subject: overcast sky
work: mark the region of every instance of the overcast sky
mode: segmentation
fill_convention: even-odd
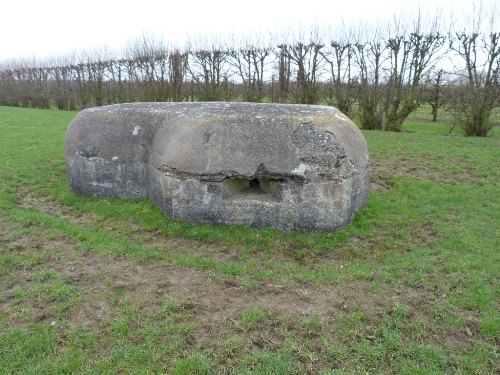
[[[392,18],[395,14],[409,16],[416,13],[418,8],[425,14],[439,8],[448,16],[451,12],[459,23],[472,8],[472,0],[287,0],[283,1],[265,0],[182,0],[178,1],[140,0],[133,1],[127,0],[9,0],[3,2],[0,8],[0,61],[15,58],[42,58],[67,54],[74,51],[97,49],[105,46],[114,51],[120,51],[129,43],[144,34],[154,35],[172,43],[182,46],[188,36],[193,40],[201,35],[239,36],[260,33],[266,35],[300,27],[306,28],[312,25],[339,25],[343,20],[346,24],[364,22],[369,23]],[[497,0],[482,0],[490,8]]]

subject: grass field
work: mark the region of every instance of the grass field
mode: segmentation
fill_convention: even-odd
[[[358,213],[353,224],[338,233],[314,234],[225,226],[194,225],[169,220],[147,200],[125,201],[114,199],[97,200],[78,197],[68,189],[63,149],[64,132],[75,113],[0,107],[0,374],[352,374],[377,373],[412,374],[494,374],[500,372],[498,345],[500,338],[499,288],[500,260],[500,137],[468,138],[458,135],[446,136],[448,124],[406,122],[404,133],[365,131],[372,162],[372,188],[368,207]]]

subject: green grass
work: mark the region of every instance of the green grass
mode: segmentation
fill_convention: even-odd
[[[438,112],[438,122],[432,122],[431,106],[428,104],[421,104],[417,109],[408,116],[402,127],[405,132],[444,135],[464,136],[463,130],[458,126],[454,126],[454,116],[452,111],[442,107]],[[500,107],[495,107],[492,111],[490,120],[494,125],[489,135],[492,136],[500,134]],[[359,126],[361,125],[359,110],[355,105],[352,109],[352,116],[355,122]]]
[[[438,112],[438,122],[432,122],[431,107],[427,104],[423,104],[414,112],[409,116],[403,127],[406,131],[439,134],[463,135],[463,129],[454,125],[455,118],[452,110],[444,108],[441,108]],[[493,127],[489,134],[490,136],[499,135],[500,133],[500,107],[496,107],[492,109],[490,121],[493,123]]]
[[[242,312],[242,321],[243,325],[247,328],[252,328],[258,326],[262,321],[264,317],[264,312],[262,309],[258,308],[251,308]]]
[[[404,124],[405,133],[365,131],[373,166],[372,181],[377,189],[370,192],[369,203],[344,230],[334,233],[285,233],[270,229],[251,229],[240,226],[196,225],[170,220],[148,200],[89,199],[72,194],[67,185],[63,146],[65,131],[75,113],[0,107],[0,361],[2,374],[121,373],[224,374],[347,374],[372,373],[431,374],[486,374],[498,372],[500,235],[500,137],[472,138],[449,132],[449,124],[424,122],[411,119]]]

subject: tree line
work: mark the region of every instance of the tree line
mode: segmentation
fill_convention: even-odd
[[[313,31],[281,41],[247,40],[236,42],[209,40],[190,44],[185,48],[171,48],[168,44],[153,37],[144,37],[129,45],[118,57],[105,50],[43,60],[17,60],[0,63],[0,105],[46,108],[55,107],[61,110],[75,110],[94,106],[137,101],[234,101],[321,104],[333,105],[349,116],[358,115],[363,128],[399,131],[404,120],[423,103],[430,103],[435,121],[442,106],[452,109],[467,135],[486,136],[492,127],[491,111],[499,102],[500,33],[492,30],[485,32],[465,31],[441,33],[438,18],[424,24],[420,18],[407,27],[395,22],[391,27],[376,27],[370,30],[350,28],[332,37]]]

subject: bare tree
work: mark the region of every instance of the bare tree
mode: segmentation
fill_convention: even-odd
[[[359,70],[360,82],[358,89],[358,97],[359,107],[361,114],[361,124],[364,129],[375,130],[382,129],[383,125],[382,98],[383,91],[382,80],[382,70],[386,57],[387,49],[386,44],[372,36],[368,41],[364,40],[358,41],[355,45],[355,56]],[[378,35],[377,31],[371,35]]]
[[[207,42],[203,47],[196,48],[190,51],[190,60],[188,66],[188,70],[192,80],[196,85],[196,95],[199,100],[212,101],[223,100],[228,97],[229,69],[229,58],[230,54],[228,48],[224,46],[219,42],[213,42],[209,47]]]
[[[70,57],[62,57],[53,61],[52,88],[52,96],[56,106],[60,110],[76,110],[76,103],[74,83],[71,66],[73,63]]]
[[[492,30],[486,33],[480,33],[481,15],[481,9],[478,18],[473,26],[474,30],[470,32],[457,32],[450,36],[450,47],[465,65],[463,72],[458,73],[465,81],[457,88],[454,100],[454,107],[456,115],[456,120],[463,128],[467,136],[486,136],[493,127],[490,117],[492,109],[497,105],[500,96],[499,81],[500,51],[500,33]]]
[[[15,97],[14,101],[16,105],[32,108],[38,108],[45,109],[50,107],[50,88],[49,84],[50,74],[50,70],[45,61],[39,61],[34,59],[30,60],[22,60],[13,62],[11,74],[11,88]]]
[[[184,97],[183,92],[183,85],[188,65],[188,60],[189,54],[186,52],[182,52],[176,49],[169,54],[170,72],[170,80],[172,87],[172,101],[177,102],[182,101]]]
[[[491,25],[486,33],[482,29],[481,17],[474,13],[471,31],[450,32],[449,43],[451,49],[446,50],[443,36],[437,30],[437,20],[424,24],[421,16],[412,23],[403,21],[393,23],[393,28],[369,30],[364,26],[356,30],[344,26],[326,46],[314,28],[306,38],[302,30],[289,30],[277,43],[263,44],[261,40],[249,39],[228,45],[216,40],[200,40],[196,47],[189,46],[186,50],[171,49],[162,41],[146,35],[134,42],[119,56],[113,56],[106,51],[93,51],[48,61],[31,61],[21,60],[0,64],[0,104],[47,108],[54,105],[60,109],[77,109],[97,105],[135,101],[230,100],[261,101],[268,95],[272,101],[284,103],[293,102],[313,104],[324,98],[344,112],[352,115],[357,101],[363,128],[400,131],[403,120],[424,101],[430,102],[434,121],[438,110],[443,104],[443,93],[450,99],[458,120],[468,135],[486,135],[492,126],[490,115],[499,98],[499,81],[500,35],[493,26],[495,10],[491,10]],[[453,52],[456,74],[461,78],[451,85],[451,78],[443,85],[444,72],[434,69],[442,53],[449,53]],[[402,28],[402,24],[411,24],[411,29]],[[192,91],[187,94],[188,85]]]
[[[272,49],[269,45],[263,45],[252,41],[248,41],[241,46],[233,49],[229,51],[231,57],[230,62],[236,72],[243,87],[243,100],[251,102],[260,102],[264,95],[264,75]]]
[[[78,100],[81,107],[86,108],[92,105],[91,100],[91,96],[89,87],[91,82],[87,75],[87,71],[86,66],[83,62],[79,62],[71,66],[71,67],[76,84],[78,95]]]
[[[161,39],[157,39],[154,35],[145,35],[133,43],[129,48],[129,57],[133,60],[138,80],[143,85],[142,95],[139,100],[148,101],[170,101],[170,89],[169,52],[167,45]]]
[[[284,103],[288,102],[290,95],[291,66],[291,60],[290,56],[287,52],[287,47],[286,43],[278,46],[277,54],[278,82],[278,92],[277,97],[272,101],[276,101],[280,103]]]
[[[104,84],[106,69],[106,60],[104,60],[99,57],[95,59],[89,59],[85,65],[87,72],[87,78],[90,85],[91,95],[93,99],[93,105],[101,106],[105,103]]]
[[[427,92],[424,94],[426,102],[430,104],[431,108],[432,121],[436,123],[438,116],[438,110],[444,105],[443,90],[443,76],[444,72],[443,69],[439,69],[436,73],[434,77],[429,79],[428,85],[423,88]]]
[[[124,91],[125,101],[129,102],[138,101],[144,96],[141,92],[141,88],[138,86],[141,82],[141,78],[139,74],[139,70],[137,67],[136,62],[131,54],[127,54],[127,56],[120,60],[120,66],[122,67],[124,76],[124,81],[123,85],[124,87]]]
[[[317,40],[306,43],[300,41],[289,44],[282,44],[278,46],[284,55],[295,65],[296,73],[297,92],[295,100],[299,103],[306,104],[313,104],[317,102],[319,98],[319,92],[318,81],[323,62],[322,56],[320,52],[324,45]]]
[[[445,44],[445,38],[437,30],[437,20],[433,20],[429,31],[423,32],[420,15],[414,25],[412,32],[408,34],[404,32],[389,39],[387,45],[390,57],[389,76],[384,106],[385,122],[385,130],[394,131],[401,131],[401,126],[408,116],[412,112],[419,106],[422,96],[421,84],[426,74],[440,56],[441,47]]]
[[[348,39],[344,41],[332,41],[328,49],[323,51],[322,55],[328,65],[330,75],[328,85],[328,93],[329,103],[335,106],[345,114],[348,115],[355,100],[354,89],[355,89],[353,73],[353,66],[355,47]]]
[[[19,104],[17,92],[16,81],[13,64],[13,62],[3,62],[0,66],[0,105],[15,106]]]

